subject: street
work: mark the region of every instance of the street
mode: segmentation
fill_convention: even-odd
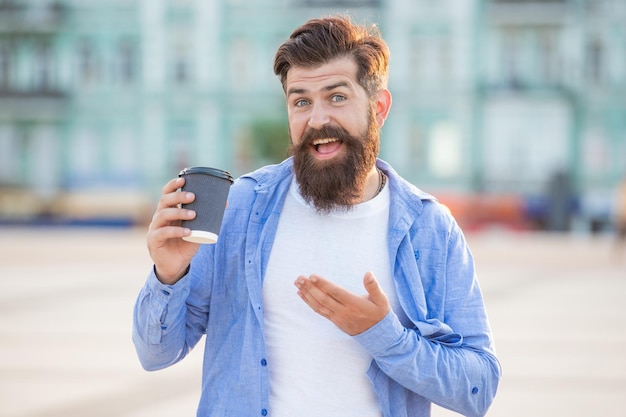
[[[200,389],[202,350],[201,344],[184,361],[169,369],[150,373],[140,368],[131,339],[132,310],[135,298],[151,266],[142,229],[104,228],[34,228],[0,227],[0,417],[173,417],[194,416]],[[626,249],[620,256],[613,246],[612,236],[541,234],[493,230],[468,235],[486,302],[504,375],[497,398],[489,412],[488,417],[553,417],[626,416],[623,401],[626,390]],[[434,417],[458,415],[435,406]]]

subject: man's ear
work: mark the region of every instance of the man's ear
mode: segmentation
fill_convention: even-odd
[[[387,89],[381,89],[378,93],[376,103],[376,118],[379,129],[383,126],[388,114],[391,107],[392,101],[391,92]]]

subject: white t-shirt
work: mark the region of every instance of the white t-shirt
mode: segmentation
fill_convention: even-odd
[[[264,330],[268,352],[268,363],[270,375],[270,415],[277,417],[381,417],[380,407],[371,383],[366,374],[372,359],[360,345],[331,322],[313,311],[298,295],[294,282],[299,275],[308,276],[315,273],[357,294],[366,294],[362,279],[367,271],[372,271],[387,295],[394,311],[403,319],[393,284],[387,244],[387,235],[389,211],[389,192],[387,187],[375,198],[358,205],[351,211],[320,215],[303,201],[295,179],[286,197],[263,284]]]

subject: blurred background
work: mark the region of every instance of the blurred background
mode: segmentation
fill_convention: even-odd
[[[163,184],[187,165],[221,166],[237,176],[263,164],[282,160],[288,140],[283,93],[271,67],[276,47],[306,18],[337,12],[349,12],[355,20],[377,22],[392,51],[390,81],[394,104],[383,132],[381,156],[393,164],[401,174],[446,203],[467,230],[494,224],[515,229],[570,230],[596,233],[611,230],[616,186],[626,175],[626,2],[622,0],[388,0],[0,0],[0,223],[79,223],[130,224],[146,221]]]
[[[626,0],[0,0],[0,339],[0,417],[165,417],[194,415],[200,391],[201,345],[183,363],[153,374],[141,370],[130,339],[132,306],[152,263],[145,248],[145,231],[163,184],[186,166],[203,165],[227,169],[235,176],[284,158],[288,139],[283,92],[272,70],[274,52],[291,31],[310,17],[347,11],[355,20],[377,22],[391,49],[390,82],[394,103],[382,134],[381,155],[403,176],[447,204],[465,231],[474,255],[505,376],[489,417],[626,416],[622,402],[626,391],[626,308],[626,240],[620,246],[615,238],[619,185],[626,177]],[[434,406],[433,417],[457,415]]]

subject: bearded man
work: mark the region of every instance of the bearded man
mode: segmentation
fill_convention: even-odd
[[[201,395],[197,416],[303,416],[372,417],[429,416],[432,402],[467,416],[484,416],[495,395],[501,374],[470,251],[456,222],[435,199],[404,180],[388,164],[378,158],[381,130],[393,102],[387,86],[389,51],[376,28],[353,24],[347,17],[337,16],[310,20],[296,30],[275,54],[274,71],[280,78],[286,99],[292,155],[279,165],[265,167],[239,178],[231,188],[219,240],[215,245],[200,245],[180,239],[191,233],[179,223],[195,216],[195,212],[179,207],[194,200],[194,194],[176,191],[185,183],[180,177],[166,184],[148,233],[148,246],[154,265],[135,305],[133,339],[141,362],[147,370],[159,369],[180,361],[206,335]]]

